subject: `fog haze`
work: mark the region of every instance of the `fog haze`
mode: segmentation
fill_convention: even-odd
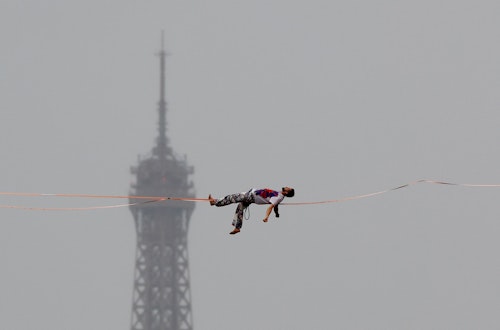
[[[130,167],[153,148],[157,134],[159,87],[159,58],[162,30],[168,56],[166,64],[167,132],[173,149],[195,167],[194,181],[197,197],[218,196],[255,188],[291,186],[296,189],[295,202],[334,199],[382,190],[419,179],[434,179],[462,183],[500,183],[498,92],[500,88],[499,2],[491,1],[195,1],[24,1],[2,0],[0,4],[0,137],[2,154],[0,191],[123,195],[129,192],[131,180]],[[281,218],[262,223],[265,208],[253,205],[240,235],[229,235],[234,207],[214,208],[204,203],[197,204],[190,223],[189,242],[193,320],[195,330],[412,329],[500,329],[499,188],[472,188],[423,184],[374,197],[341,203],[281,207]],[[136,232],[128,208],[89,211],[31,211],[0,209],[0,328],[14,330],[39,329],[130,329]],[[73,207],[117,202],[48,198],[1,197],[0,205]]]

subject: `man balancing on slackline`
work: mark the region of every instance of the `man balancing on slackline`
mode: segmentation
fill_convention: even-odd
[[[266,188],[262,189],[252,189],[246,192],[239,193],[228,195],[221,199],[216,199],[209,195],[208,197],[210,205],[220,207],[235,203],[239,203],[236,209],[232,224],[235,228],[229,233],[233,235],[240,232],[242,227],[244,210],[252,203],[259,204],[270,204],[267,209],[265,217],[262,221],[267,222],[272,210],[274,209],[275,216],[279,218],[278,205],[283,201],[284,197],[294,197],[294,189],[289,187],[283,187],[281,192]]]

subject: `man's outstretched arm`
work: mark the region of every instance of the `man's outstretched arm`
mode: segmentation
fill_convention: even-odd
[[[269,217],[271,213],[274,208],[275,205],[272,204],[267,208],[265,218],[262,220],[265,222],[267,222]]]

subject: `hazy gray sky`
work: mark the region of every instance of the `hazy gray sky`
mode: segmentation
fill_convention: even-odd
[[[500,183],[498,92],[500,88],[500,3],[496,1],[191,1],[134,1],[0,0],[0,91],[1,191],[57,193],[128,194],[131,178],[129,167],[152,149],[157,133],[157,104],[159,93],[158,53],[162,29],[169,54],[167,65],[168,134],[175,150],[195,166],[194,180],[198,197],[220,196],[254,187],[296,187],[295,201],[325,200],[372,192],[422,178],[471,183]],[[190,223],[189,245],[194,325],[196,330],[411,329],[499,329],[500,287],[500,223],[499,188],[473,188],[420,185],[372,198],[336,204],[282,207],[280,220],[261,221],[265,208],[254,205],[240,235],[228,236],[234,207],[214,208],[198,203]],[[12,330],[41,329],[130,329],[135,243],[134,219],[127,208],[79,212],[46,212],[0,209],[0,328]],[[1,197],[0,204],[55,206],[84,206],[95,201]]]

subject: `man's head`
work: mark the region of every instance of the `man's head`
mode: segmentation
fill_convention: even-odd
[[[294,195],[294,189],[290,187],[283,187],[282,190],[282,194],[287,197],[293,197]]]

